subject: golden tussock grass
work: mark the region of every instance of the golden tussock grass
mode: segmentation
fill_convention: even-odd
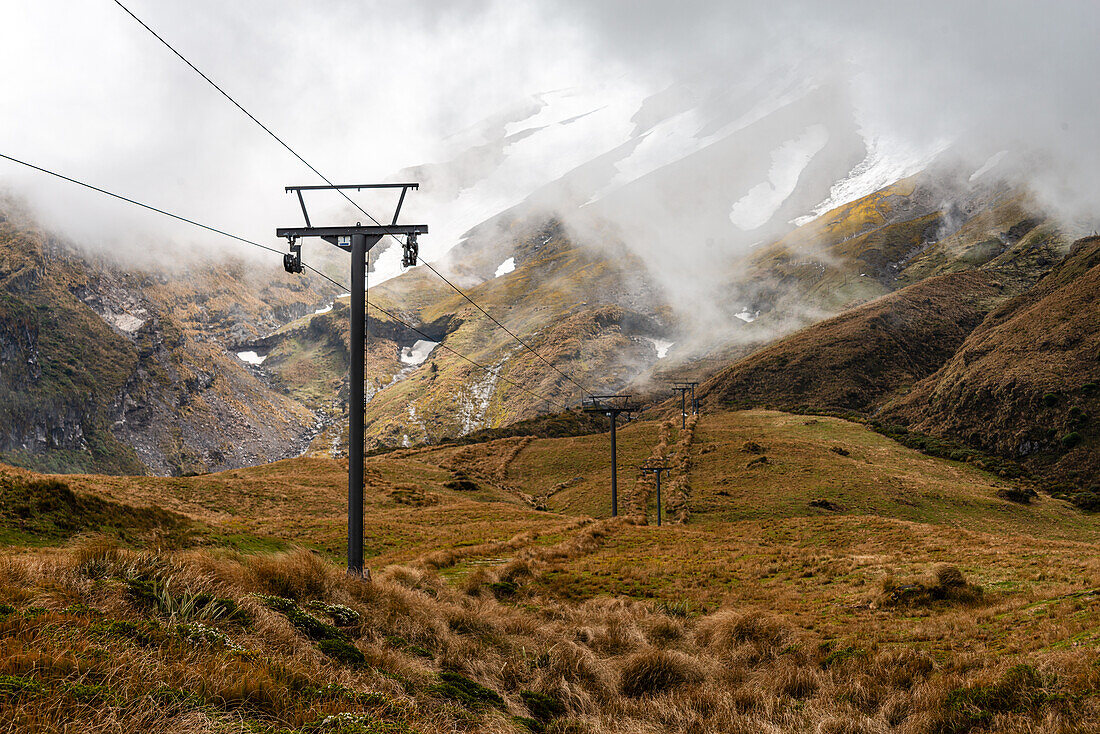
[[[614,732],[886,732],[950,734],[1020,731],[1058,734],[1096,729],[1100,720],[1100,572],[1095,522],[1043,497],[1026,509],[996,500],[994,481],[968,467],[943,465],[841,421],[754,412],[702,418],[692,435],[690,516],[685,524],[654,526],[536,512],[488,490],[475,500],[440,487],[448,475],[436,465],[454,448],[376,462],[380,482],[420,481],[440,502],[413,509],[378,493],[367,498],[373,528],[394,546],[376,558],[371,582],[348,577],[324,549],[250,553],[220,546],[130,549],[107,537],[85,537],[58,548],[5,549],[0,558],[0,731],[294,732]],[[217,479],[180,480],[179,504],[232,501],[287,512],[318,475],[298,466],[293,481],[268,467]],[[606,455],[597,440],[555,439],[532,443],[509,464],[508,478],[529,493],[572,476],[569,464],[528,478],[516,469],[553,451]],[[740,447],[749,439],[766,444],[771,463],[749,475]],[[109,480],[120,497],[170,491],[147,480]],[[652,452],[660,426],[634,426],[638,456]],[[806,501],[828,495],[847,510],[823,512]],[[308,520],[322,528],[340,518],[331,507]],[[266,479],[287,501],[260,496]],[[439,518],[442,528],[403,527]],[[826,450],[837,443],[849,447],[849,457]]]
[[[550,731],[843,731],[964,732],[1025,725],[1031,731],[1071,732],[1074,720],[1096,716],[1100,667],[1096,651],[1071,648],[1014,661],[983,652],[942,657],[911,646],[897,646],[879,632],[845,645],[763,610],[725,608],[699,617],[638,600],[601,598],[574,605],[547,598],[509,605],[489,596],[472,597],[426,568],[389,567],[366,584],[309,551],[253,556],[211,551],[139,552],[93,538],[63,550],[5,555],[0,567],[0,596],[14,607],[0,623],[0,712],[21,731],[64,731],[77,723],[89,731],[149,729],[163,731],[321,731],[324,718],[342,713],[425,731],[463,729],[517,731],[510,716],[528,717],[540,694],[562,707]],[[175,594],[207,594],[233,600],[248,622],[214,617],[203,623],[218,632],[199,639],[192,621],[174,618],[136,598],[126,582],[145,578],[169,579]],[[330,626],[337,624],[320,609],[342,607],[351,611],[339,633],[362,654],[362,662],[348,665],[330,657],[285,609],[287,605]],[[502,704],[477,704],[476,692],[464,700],[450,680],[470,681],[501,698]],[[573,540],[573,551],[588,547],[589,539]],[[952,572],[938,568],[937,577],[955,581]]]

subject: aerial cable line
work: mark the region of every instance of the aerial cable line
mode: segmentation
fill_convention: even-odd
[[[437,342],[437,346],[442,348],[476,367],[521,390],[535,397],[567,410],[566,405],[541,395],[506,378],[499,373],[499,368],[495,370],[492,368],[479,363],[459,352],[442,342]],[[428,335],[403,320],[395,314],[367,300],[367,306],[389,317],[422,337],[427,341],[433,341]],[[331,283],[341,287],[345,290],[351,290],[348,286],[333,279],[310,265],[303,263],[303,267],[310,270]]]
[[[200,228],[276,254],[280,256],[285,255],[282,251],[156,207],[10,156],[0,153],[1,158],[114,198]],[[565,408],[564,404],[540,394],[501,375],[499,371],[475,361],[442,342],[438,342],[437,345],[472,365],[492,375],[498,379],[530,395],[550,404]],[[368,301],[367,305],[429,341],[433,341],[429,336],[390,311]],[[303,263],[303,266],[344,291],[351,290],[348,286],[330,277],[315,267]]]
[[[282,251],[198,222],[98,187],[12,157],[0,152],[0,157],[24,166],[78,185],[97,192],[198,227],[280,255],[284,255]]]
[[[315,174],[330,186],[335,187],[332,181],[306,160],[275,133],[252,114],[159,34],[137,16],[119,0],[112,0],[117,5],[230,102]],[[546,359],[533,348],[488,312],[435,268],[428,261],[423,261],[424,265],[496,325],[532,354],[576,387],[586,396],[593,393]],[[338,192],[353,206],[378,226],[382,226],[378,220],[341,189],[337,188]],[[394,241],[401,244],[397,237],[390,234]]]

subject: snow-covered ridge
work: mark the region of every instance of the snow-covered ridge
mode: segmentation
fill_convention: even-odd
[[[801,226],[836,208],[871,194],[917,173],[928,166],[951,142],[946,140],[938,141],[927,149],[921,150],[899,139],[883,135],[871,135],[862,130],[867,151],[866,157],[844,178],[838,181],[832,186],[828,197],[807,214],[790,221],[796,226]]]

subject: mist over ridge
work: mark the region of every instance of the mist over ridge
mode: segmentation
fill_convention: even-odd
[[[1083,229],[1098,201],[1087,175],[1100,161],[1100,145],[1090,131],[1097,104],[1093,40],[1100,12],[1090,3],[935,3],[889,12],[868,3],[782,3],[764,10],[750,3],[638,4],[626,20],[608,3],[464,3],[444,11],[425,2],[372,7],[197,3],[185,9],[137,5],[134,9],[335,180],[375,180],[413,172],[426,174],[426,187],[408,202],[407,215],[434,225],[423,247],[427,258],[440,257],[473,225],[536,194],[542,207],[595,208],[633,241],[648,202],[615,205],[616,192],[674,165],[679,209],[723,189],[730,211],[757,186],[756,206],[781,207],[794,218],[820,212],[823,201],[837,204],[916,170],[945,148],[976,169],[1001,149],[1013,152],[990,175],[1010,176]],[[268,243],[273,227],[300,217],[282,185],[310,181],[311,175],[111,4],[11,3],[0,53],[13,74],[0,124],[7,151]],[[233,251],[206,235],[5,165],[0,184],[29,199],[45,224],[91,247],[116,248],[167,240],[170,250]],[[735,251],[784,229],[778,216],[742,211],[740,222],[767,222],[745,235],[733,222],[715,220],[670,238],[655,215],[653,241],[693,254],[709,240]],[[734,142],[730,135],[786,105],[805,108],[778,140]],[[781,192],[770,180],[770,158],[825,119],[827,139],[814,153],[793,151]],[[763,154],[763,162],[715,159],[713,146],[724,141],[739,155]],[[350,217],[338,201],[318,202],[318,217]],[[391,30],[368,44],[352,42],[373,23]],[[843,135],[847,150],[823,170],[823,159]],[[851,169],[861,167],[867,184],[843,187]],[[368,208],[382,211],[391,202],[363,199]],[[547,186],[571,175],[568,187]],[[396,271],[384,259],[380,275]],[[97,27],[94,43],[82,31]]]

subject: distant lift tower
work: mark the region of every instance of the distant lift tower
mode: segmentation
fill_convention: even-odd
[[[657,525],[661,527],[662,521],[661,479],[662,472],[670,471],[670,467],[662,464],[660,465],[653,464],[649,465],[643,465],[639,467],[643,474],[654,474],[656,479],[657,501]]]
[[[679,391],[681,396],[682,428],[686,428],[686,419],[687,415],[686,402],[686,396],[690,391],[691,400],[692,415],[698,415],[698,403],[695,396],[695,389],[699,383],[695,382],[678,382],[673,384],[673,390]]]
[[[606,414],[610,419],[611,453],[611,485],[612,517],[617,516],[617,452],[616,433],[618,416],[625,413],[628,417],[641,408],[638,404],[631,402],[631,395],[596,395],[586,399],[583,408],[584,412]]]
[[[398,225],[397,221],[407,190],[419,188],[418,182],[389,184],[329,185],[285,187],[286,192],[296,192],[305,219],[306,227],[277,229],[277,236],[288,240],[290,252],[284,256],[284,268],[291,273],[302,273],[301,246],[296,240],[306,237],[319,237],[351,254],[350,367],[348,510],[348,539],[347,552],[348,574],[363,576],[364,407],[366,292],[367,253],[386,235],[405,236],[403,265],[407,267],[417,264],[418,249],[417,236],[428,232],[428,225]],[[402,190],[390,225],[315,227],[311,224],[302,193],[309,190],[398,189]]]

